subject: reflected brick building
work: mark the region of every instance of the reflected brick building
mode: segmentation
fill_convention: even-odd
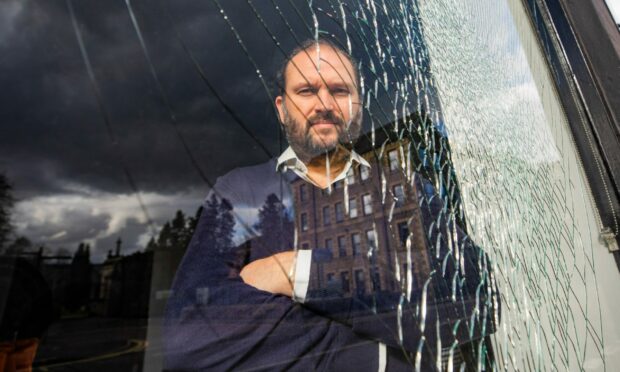
[[[309,284],[311,288],[324,288],[328,286],[340,286],[342,296],[361,296],[373,290],[395,290],[398,283],[407,283],[408,264],[407,253],[410,248],[412,288],[420,288],[428,277],[430,269],[427,245],[418,202],[419,191],[412,179],[402,169],[412,169],[407,155],[409,140],[402,140],[386,144],[381,150],[371,148],[367,142],[362,141],[355,150],[371,164],[371,169],[357,166],[353,167],[345,180],[335,183],[331,192],[319,189],[299,178],[292,184],[299,249],[326,248],[331,254],[331,258],[327,258],[321,265],[317,265],[318,272],[311,276],[315,282]],[[372,262],[381,262],[381,267],[388,267],[388,272],[379,272]],[[379,151],[383,151],[383,156],[377,156]]]

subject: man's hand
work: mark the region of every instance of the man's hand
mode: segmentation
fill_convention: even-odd
[[[296,251],[288,251],[275,254],[271,256],[254,261],[241,269],[240,275],[245,283],[258,289],[276,294],[292,297],[293,289],[292,278],[288,278],[295,261]]]

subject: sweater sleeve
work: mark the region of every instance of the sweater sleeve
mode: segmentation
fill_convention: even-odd
[[[214,231],[214,222],[205,210],[198,223],[196,231],[177,272],[166,311],[164,335],[165,370],[242,370],[247,369],[294,370],[333,370],[355,366],[365,369],[378,363],[377,343],[354,333],[348,326],[318,314],[284,296],[274,295],[246,285],[239,276],[239,271],[252,248],[250,242],[235,248],[222,245]]]

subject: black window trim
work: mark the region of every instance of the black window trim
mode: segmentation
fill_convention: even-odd
[[[609,82],[601,81],[600,76],[614,76],[613,72],[620,64],[620,56],[614,52],[609,50],[601,51],[601,46],[619,42],[620,36],[615,33],[617,29],[610,31],[609,22],[615,23],[610,13],[606,16],[593,0],[585,0],[574,2],[563,0],[522,0],[525,6],[554,79],[557,91],[569,124],[578,153],[591,190],[593,199],[601,225],[600,237],[613,254],[620,270],[620,107],[612,103],[620,101],[618,89],[610,88]],[[594,53],[606,53],[603,61],[599,58],[593,58]],[[615,75],[613,85],[617,86],[620,78]]]

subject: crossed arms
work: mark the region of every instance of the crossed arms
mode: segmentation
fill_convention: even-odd
[[[334,287],[310,288],[302,305],[292,299],[293,283],[290,276],[297,252],[283,251],[247,262],[240,263],[238,251],[223,251],[209,245],[209,222],[201,219],[176,278],[166,318],[167,367],[172,369],[197,368],[236,368],[281,365],[292,367],[319,369],[333,367],[335,363],[352,363],[364,356],[377,363],[377,342],[387,344],[389,349],[402,351],[405,355],[415,353],[423,339],[429,355],[435,355],[438,339],[444,347],[477,339],[494,332],[499,313],[499,304],[486,254],[472,242],[458,227],[440,218],[442,205],[432,196],[422,203],[426,230],[434,259],[427,283],[416,291],[398,286],[393,290],[376,290],[366,296],[344,296]],[[310,273],[315,276],[321,264],[321,249],[313,249]],[[383,275],[395,275],[388,262],[377,261],[370,264]]]

